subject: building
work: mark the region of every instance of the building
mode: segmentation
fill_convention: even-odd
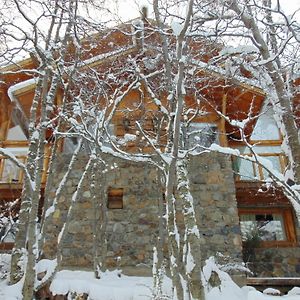
[[[242,140],[240,130],[227,120],[242,122],[250,116],[251,120],[243,127],[247,141],[260,156],[272,162],[274,169],[283,173],[287,162],[281,149],[282,137],[273,117],[273,111],[265,102],[266,95],[260,88],[252,85],[248,75],[242,69],[234,76],[227,76],[220,64],[220,69],[211,69],[207,63],[219,51],[219,47],[201,41],[191,41],[192,65],[196,65],[196,71],[191,71],[189,79],[194,77],[194,94],[187,93],[185,100],[187,117],[195,114],[186,129],[185,147],[192,148],[198,145],[189,157],[189,176],[198,226],[202,235],[204,259],[213,254],[237,262],[245,261],[257,277],[297,277],[300,273],[300,224],[291,204],[280,188],[274,184],[270,184],[269,175],[257,162],[217,151],[205,152],[198,151],[217,143],[225,149],[238,149],[245,158],[254,157],[252,153]],[[84,180],[80,194],[72,212],[72,217],[61,245],[62,267],[88,269],[93,268],[95,252],[103,251],[100,241],[94,239],[95,228],[99,228],[103,219],[102,211],[97,210],[102,200],[106,202],[107,234],[106,264],[108,268],[120,268],[129,274],[150,274],[151,270],[153,245],[158,244],[159,225],[157,219],[159,205],[164,203],[158,169],[145,163],[130,161],[114,157],[108,152],[102,155],[110,168],[99,176],[98,199],[92,199],[90,178]],[[100,83],[105,82],[108,98],[118,87],[120,78],[128,80],[127,89],[133,79],[132,72],[138,67],[147,75],[154,73],[160,64],[155,47],[160,42],[147,26],[136,21],[134,34],[129,34],[132,27],[125,25],[109,32],[94,35],[97,46],[89,48],[92,40],[84,39],[83,46],[87,50],[81,55],[76,84],[71,87],[72,93],[66,96],[62,87],[57,89],[52,117],[57,116],[64,96],[68,99],[67,105],[80,96],[87,97],[79,87],[86,85],[89,91],[97,87],[91,80],[94,69],[100,73]],[[28,139],[30,112],[37,83],[28,72],[18,72],[22,70],[31,70],[38,66],[34,56],[15,65],[5,67],[0,71],[8,71],[0,87],[0,141],[1,147],[9,149],[21,161],[26,161],[28,149]],[[154,99],[143,77],[125,93],[110,122],[109,131],[119,149],[132,153],[151,153],[151,148],[142,135],[136,135],[136,121],[140,122],[147,133],[158,133],[158,122],[162,121],[161,106],[167,103],[167,94],[161,86],[159,74],[151,82],[151,88],[161,95],[160,100]],[[44,224],[45,241],[43,245],[43,257],[54,258],[57,251],[57,238],[66,218],[69,206],[87,162],[88,151],[86,147],[75,165],[52,213]],[[51,152],[55,139],[54,130],[50,125],[45,134],[44,171],[42,178],[42,193],[40,209],[42,215],[44,198],[53,199],[66,170],[77,142],[76,138],[62,138],[58,148],[60,153],[55,161],[54,171],[56,175],[45,196],[44,191]],[[21,197],[23,173],[2,155],[0,169],[0,200],[3,207]],[[6,212],[7,224],[2,228],[0,249],[7,251],[13,247],[13,227],[10,231],[9,216]],[[73,46],[69,45],[65,70],[72,70]],[[157,146],[166,147],[166,129],[163,124]],[[10,208],[12,219],[17,215],[19,202]],[[179,230],[184,227],[178,202],[178,217]],[[98,99],[100,107],[108,104],[93,94],[91,101]],[[122,70],[123,65],[130,66],[128,70]],[[71,128],[65,125],[65,131]]]

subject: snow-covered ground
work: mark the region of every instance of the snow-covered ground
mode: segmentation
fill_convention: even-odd
[[[64,270],[57,273],[50,287],[53,294],[67,294],[68,292],[87,293],[89,296],[89,300],[145,300],[153,299],[152,278],[148,277],[138,277],[121,275],[121,271],[106,272],[102,274],[101,279],[95,279],[92,272],[74,271],[68,271]],[[293,288],[287,295],[281,296],[272,296],[264,294],[251,287],[247,287],[239,288],[230,278],[226,273],[220,271],[219,275],[222,283],[219,287],[211,288],[207,288],[207,300],[274,300],[278,299],[295,300],[300,300],[300,288]],[[9,269],[10,256],[3,253],[0,257],[0,299],[7,300],[21,300],[21,283],[11,286],[7,286],[7,277]],[[171,282],[169,278],[165,278],[163,286],[163,292],[166,297],[154,299],[173,299],[166,296],[171,296]],[[204,272],[204,277],[213,270],[209,265]],[[48,265],[52,269],[53,265],[50,261],[48,263],[44,263],[43,266]],[[270,288],[268,291],[272,292]]]

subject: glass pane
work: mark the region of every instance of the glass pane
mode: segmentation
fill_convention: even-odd
[[[265,241],[270,241],[274,240],[278,241],[282,240],[286,240],[286,235],[285,235],[283,219],[282,215],[276,214],[277,215],[273,214],[272,213],[271,218],[266,218],[259,221],[258,222],[259,230],[261,239]]]
[[[13,127],[8,130],[8,132],[6,140],[23,141],[27,140],[27,139],[20,126],[18,124],[17,126]]]
[[[240,224],[242,239],[244,241],[252,239],[257,235],[257,228],[256,224],[255,215],[253,214],[254,215],[248,214],[250,215],[242,214],[240,217]]]
[[[0,223],[0,242],[7,242],[5,243],[13,242],[15,241],[16,225],[15,221],[7,217],[2,217]]]
[[[21,170],[10,160],[6,158],[5,157],[2,161],[3,165],[3,169],[1,178],[1,182],[17,182],[20,180],[21,176]],[[28,146],[23,148],[6,148],[14,155],[15,155],[18,160],[24,163],[27,155],[28,150]]]
[[[240,158],[238,158],[239,171],[238,171],[240,175],[240,180],[251,180],[255,179],[255,175],[253,167],[253,163],[250,161]]]
[[[271,153],[282,153],[282,151],[281,146],[257,146],[259,145],[255,146],[254,145],[253,150],[256,151],[254,152],[258,154]]]
[[[267,110],[260,115],[262,116],[259,117],[255,127],[251,136],[251,140],[279,140],[280,138],[280,134],[276,122],[274,118],[274,112],[272,108],[267,108]]]
[[[242,237],[243,241],[256,239],[262,241],[281,241],[286,240],[286,236],[285,232],[283,219],[282,215],[278,214],[242,214],[240,217],[240,222]]]
[[[1,181],[6,182],[16,182],[19,180],[20,170],[14,163],[7,159],[4,160],[4,166]]]
[[[263,156],[263,158],[265,158],[269,160],[269,162],[270,160],[273,166],[273,170],[274,169],[279,172],[281,173],[281,169],[280,160],[279,156]],[[269,178],[269,176],[268,172],[264,169],[263,168],[263,173],[264,179],[265,179]]]
[[[256,145],[251,149],[253,149],[255,153],[259,154],[270,153],[282,153],[282,151],[281,146],[264,146]],[[245,147],[237,147],[241,154],[251,154],[251,152],[249,148],[244,146]]]
[[[190,148],[194,147],[198,145],[200,146],[209,147],[214,143],[218,143],[218,140],[217,127],[215,124],[205,123],[191,123],[188,128],[187,131],[187,140],[188,148]]]

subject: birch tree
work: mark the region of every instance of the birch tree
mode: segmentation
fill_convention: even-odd
[[[284,142],[288,146],[284,148],[289,159],[292,172],[287,175],[297,183],[299,180],[299,142],[297,122],[296,107],[297,85],[296,80],[298,75],[299,65],[299,26],[297,16],[297,6],[293,12],[288,15],[284,10],[281,1],[245,1],[237,1],[221,1],[219,4],[223,9],[219,16],[224,19],[223,27],[221,23],[217,26],[215,31],[221,36],[228,36],[238,40],[245,45],[252,47],[250,60],[243,62],[243,67],[251,73],[250,77],[256,80],[259,85],[266,91],[266,96],[273,106],[280,127],[284,136]],[[245,52],[241,47],[231,47],[231,53],[224,51],[224,58],[228,59]],[[232,15],[229,24],[224,17],[225,14]]]
[[[85,19],[81,17],[79,23],[77,17],[79,7],[84,8],[79,1],[43,1],[6,1],[1,4],[2,37],[7,43],[1,57],[3,63],[14,63],[17,71],[4,71],[1,75],[24,73],[29,74],[29,78],[34,78],[35,90],[30,111],[28,132],[29,150],[26,164],[19,162],[14,155],[5,149],[1,148],[0,152],[24,171],[24,181],[18,227],[15,244],[12,254],[11,271],[11,276],[10,280],[12,284],[18,281],[24,276],[23,295],[24,299],[32,299],[34,291],[36,278],[35,267],[39,252],[38,244],[38,230],[37,226],[38,214],[38,208],[41,197],[43,167],[45,159],[45,145],[51,143],[52,148],[45,191],[46,209],[49,205],[48,193],[54,174],[53,169],[57,155],[60,136],[54,134],[53,142],[45,137],[47,131],[61,131],[64,126],[58,112],[63,116],[66,111],[66,97],[69,86],[72,84],[71,75],[77,67],[79,56],[82,52],[80,47],[76,47],[77,41],[83,37],[88,26],[92,29],[99,28],[96,23],[92,23],[89,18]],[[37,67],[36,69],[23,70],[15,61],[19,55],[25,55],[29,53]],[[66,174],[57,194],[61,191],[70,171]],[[23,272],[21,263],[27,261]],[[69,57],[71,49],[73,49],[73,56]],[[101,4],[100,0],[94,7]],[[13,22],[12,18],[18,20]]]

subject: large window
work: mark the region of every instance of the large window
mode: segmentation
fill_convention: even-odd
[[[240,221],[242,240],[245,242],[251,240],[256,240],[259,247],[270,246],[274,245],[279,246],[288,246],[296,243],[296,237],[293,220],[292,212],[290,208],[246,208],[244,209],[239,209]]]
[[[245,147],[237,147],[243,157],[234,158],[234,164],[233,166],[239,180],[246,180],[250,181],[255,180],[267,180],[270,176],[268,171],[259,164],[254,161],[247,160],[254,157],[249,148]],[[280,173],[284,173],[285,163],[285,158],[280,146],[261,146],[257,145],[252,148],[255,153],[259,155],[263,161],[266,166],[267,164],[271,171],[274,170]]]
[[[245,240],[249,239],[253,237],[256,237],[263,241],[279,241],[286,240],[285,228],[284,227],[283,216],[280,214],[266,213],[264,214],[259,213],[255,214],[245,214],[241,215],[240,220],[241,231],[242,235],[242,239]]]
[[[11,183],[21,182],[22,180],[23,174],[20,168],[17,166],[10,160],[6,157],[2,156],[0,156],[0,182]],[[11,148],[7,148],[17,159],[23,163],[25,163],[27,156],[28,151],[28,147],[9,147]]]

